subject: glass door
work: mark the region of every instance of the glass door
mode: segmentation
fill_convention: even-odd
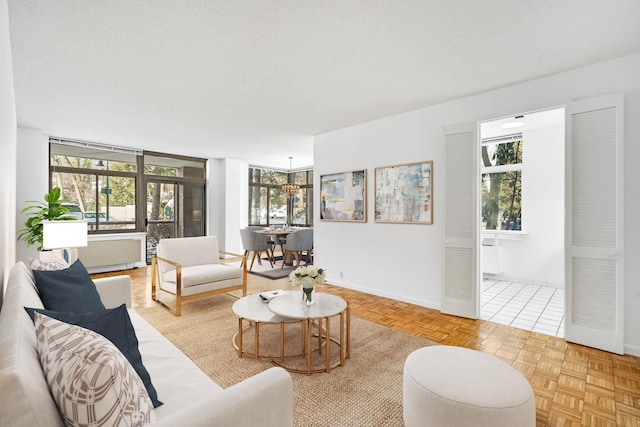
[[[146,184],[147,215],[145,220],[147,237],[147,263],[151,263],[151,258],[156,255],[156,248],[160,239],[176,237],[177,232],[176,221],[177,216],[175,200],[178,189],[178,185],[174,183],[164,183],[151,181]]]
[[[180,184],[148,180],[146,185],[147,199],[147,214],[146,221],[147,243],[147,263],[156,253],[156,248],[160,239],[167,238],[203,236],[204,232],[203,208],[204,204],[204,189],[201,185],[188,183]]]

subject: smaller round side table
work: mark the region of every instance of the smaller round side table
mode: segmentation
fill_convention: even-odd
[[[329,371],[336,366],[343,366],[346,358],[350,358],[350,315],[348,303],[343,299],[337,296],[323,293],[315,293],[315,302],[311,305],[302,304],[300,292],[291,292],[286,295],[275,298],[269,302],[268,308],[276,316],[294,321],[302,321],[306,345],[304,349],[307,360],[307,368],[306,372],[309,376],[313,372]],[[311,353],[312,327],[313,323],[317,323],[318,337],[318,351],[322,352],[322,344],[325,343],[325,368],[312,370],[311,361]],[[340,319],[340,326],[339,340],[332,339],[330,329],[331,325],[330,318],[338,315]],[[332,365],[330,359],[330,348],[331,342],[335,342],[339,347],[339,361]]]

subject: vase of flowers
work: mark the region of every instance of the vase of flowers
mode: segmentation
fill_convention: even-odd
[[[290,282],[294,286],[298,286],[301,288],[302,302],[303,304],[310,305],[314,303],[314,292],[316,284],[320,284],[325,282],[325,271],[321,268],[317,268],[314,266],[300,266],[289,275]]]

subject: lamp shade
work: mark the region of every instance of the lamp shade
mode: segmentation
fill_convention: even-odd
[[[61,221],[43,221],[43,249],[57,249],[83,247],[87,245],[87,221],[65,220]]]

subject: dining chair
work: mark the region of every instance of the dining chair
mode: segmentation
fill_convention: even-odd
[[[282,269],[285,263],[284,261],[290,252],[296,259],[296,267],[300,265],[300,262],[303,252],[306,252],[306,264],[310,263],[313,246],[313,229],[303,229],[295,231],[287,235],[286,241],[283,246],[283,260]]]
[[[245,251],[245,258],[248,262],[248,256],[253,251],[253,255],[249,269],[250,272],[257,256],[258,259],[258,264],[262,266],[261,259],[261,255],[263,251],[265,252],[272,268],[273,268],[273,254],[272,247],[266,238],[266,236],[260,234],[251,229],[245,228],[240,230],[242,244]]]
[[[272,236],[264,236],[267,243],[269,247],[269,249],[271,253],[271,257],[275,262],[274,250],[277,243]],[[249,229],[254,231],[259,230],[266,230],[266,227],[261,226],[257,225],[251,225],[244,228]]]

